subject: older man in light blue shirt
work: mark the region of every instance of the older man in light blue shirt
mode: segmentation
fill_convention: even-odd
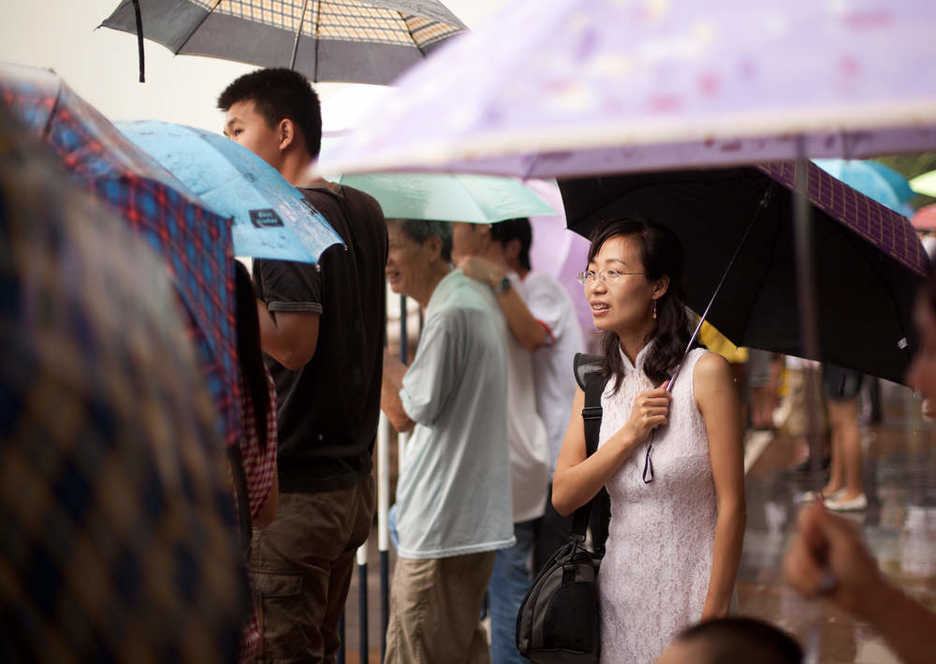
[[[392,582],[386,662],[489,662],[489,651],[478,621],[484,593],[494,562],[494,551],[514,545],[507,423],[507,366],[504,319],[489,291],[451,267],[451,229],[446,223],[418,221],[389,221],[387,277],[393,291],[409,295],[426,307],[425,324],[414,361],[408,369],[388,354],[385,359],[382,407],[396,430],[411,432],[397,491],[399,554]]]

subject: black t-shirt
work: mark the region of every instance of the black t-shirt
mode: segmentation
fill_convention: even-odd
[[[384,217],[376,199],[351,187],[336,186],[333,190],[324,185],[300,189],[308,200],[325,217],[342,238],[347,246],[332,246],[323,253],[317,265],[287,261],[255,260],[253,275],[259,297],[266,303],[270,312],[310,312],[320,314],[316,354],[304,367],[291,372],[268,355],[267,362],[275,381],[278,401],[278,458],[280,491],[306,492],[338,489],[353,485],[371,470],[371,457],[379,414],[386,303],[384,273],[387,256],[387,232]]]

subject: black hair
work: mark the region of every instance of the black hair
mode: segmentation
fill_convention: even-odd
[[[646,279],[652,282],[665,276],[669,277],[669,288],[657,301],[657,325],[652,337],[655,342],[644,364],[644,371],[654,384],[658,385],[669,378],[681,359],[691,336],[682,288],[683,256],[682,246],[674,233],[665,227],[642,219],[624,218],[614,218],[602,221],[592,234],[588,262],[592,262],[604,243],[611,238],[621,236],[632,237],[637,240]],[[606,331],[602,337],[603,375],[614,379],[614,390],[618,390],[624,375],[624,365],[620,353],[620,341],[616,332]]]
[[[403,219],[402,228],[407,236],[415,242],[421,245],[431,236],[439,237],[441,242],[441,258],[447,262],[451,262],[452,258],[453,236],[452,226],[449,222],[429,220],[419,220]]]
[[[518,260],[521,266],[527,271],[531,271],[530,256],[530,250],[532,242],[532,230],[529,218],[524,217],[505,220],[490,225],[490,237],[505,247],[511,240],[518,240],[520,244],[520,251],[518,255]]]
[[[235,260],[235,295],[237,350],[240,368],[249,393],[254,412],[258,437],[261,449],[265,450],[267,442],[267,413],[270,405],[267,379],[261,347],[259,321],[257,310],[256,295],[250,275],[246,267],[239,261]]]
[[[258,113],[262,115],[272,130],[283,118],[288,118],[296,124],[301,131],[309,156],[317,159],[321,146],[322,123],[319,98],[309,82],[301,73],[284,68],[270,68],[257,70],[241,76],[228,85],[218,98],[217,107],[226,113],[236,102],[253,101]]]
[[[757,662],[761,664],[801,664],[805,656],[800,645],[790,634],[764,621],[749,617],[727,617],[699,623],[684,630],[675,638],[685,643],[691,641],[704,640],[708,648],[705,658],[698,664],[733,664],[737,662]]]

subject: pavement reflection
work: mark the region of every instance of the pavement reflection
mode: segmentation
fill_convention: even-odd
[[[883,388],[884,418],[881,424],[863,428],[864,480],[870,507],[865,511],[846,514],[858,525],[885,574],[894,583],[931,608],[936,609],[936,427],[920,418],[920,400],[904,387],[888,384]],[[793,441],[778,433],[751,466],[746,478],[748,516],[742,563],[738,581],[739,612],[767,619],[794,633],[806,647],[818,640],[818,659],[811,660],[837,664],[852,663],[885,664],[899,661],[870,628],[823,602],[807,602],[794,593],[782,579],[781,563],[797,514],[796,498],[808,488],[807,477],[785,471],[793,462]]]

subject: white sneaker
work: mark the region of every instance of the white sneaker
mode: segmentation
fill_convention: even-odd
[[[851,499],[845,500],[841,498],[826,501],[825,505],[828,509],[841,512],[852,511],[861,511],[866,509],[868,505],[867,496],[863,493]]]

